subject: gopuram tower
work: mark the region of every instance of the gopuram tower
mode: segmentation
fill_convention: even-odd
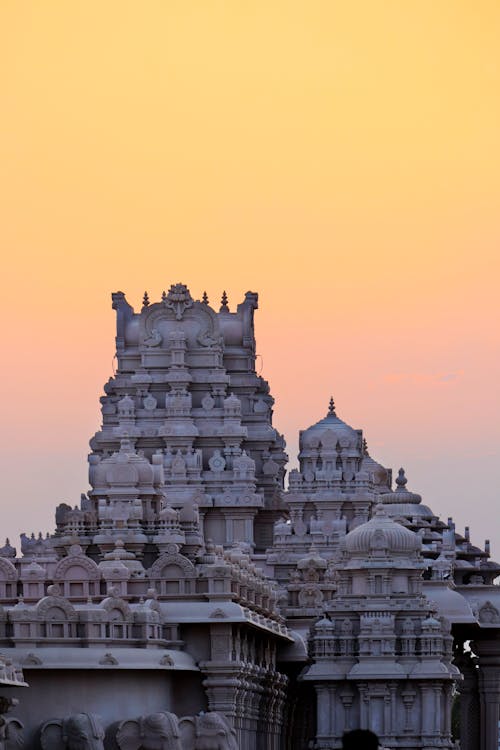
[[[250,291],[233,312],[224,292],[219,310],[212,308],[206,295],[195,301],[184,284],[174,284],[154,304],[145,293],[141,310],[136,313],[121,291],[111,295],[117,317],[116,370],[101,396],[102,427],[90,440],[89,488],[79,502],[58,505],[54,534],[21,536],[21,556],[8,541],[0,551],[0,646],[28,683],[0,742],[33,750],[142,750],[160,747],[187,750],[339,750],[343,731],[357,727],[375,729],[388,750],[452,750],[460,737],[460,750],[498,750],[500,691],[500,588],[495,584],[500,566],[490,559],[488,541],[482,549],[472,544],[468,527],[462,536],[451,518],[443,522],[408,485],[404,469],[400,469],[393,488],[392,471],[371,458],[363,433],[341,419],[332,398],[324,417],[300,434],[299,468],[292,471],[285,491],[285,441],[272,425],[273,401],[267,382],[256,373],[254,319],[258,296]]]
[[[249,292],[233,314],[229,310],[225,293],[218,313],[212,310],[205,295],[204,301],[193,300],[186,286],[176,283],[158,303],[150,304],[146,294],[141,312],[135,314],[122,293],[113,294],[113,306],[117,314],[116,352],[119,369],[106,386],[102,401],[103,427],[91,441],[90,482],[93,487],[86,508],[104,532],[93,541],[102,549],[135,519],[138,534],[137,545],[147,554],[149,545],[165,544],[162,524],[173,508],[179,515],[184,543],[193,553],[203,545],[202,528],[206,538],[226,547],[237,543],[247,551],[264,550],[272,541],[272,526],[278,514],[286,460],[284,440],[271,425],[273,401],[268,385],[255,371],[254,311],[257,307],[257,295]],[[125,475],[124,463],[139,467],[140,460],[150,472],[138,490],[120,490],[112,477]]]

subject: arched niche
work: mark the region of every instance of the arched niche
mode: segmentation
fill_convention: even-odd
[[[196,573],[196,569],[188,558],[178,553],[165,553],[158,558],[150,569],[149,574],[150,579],[155,588],[159,591],[160,596],[164,596],[184,594],[189,594],[194,592]]]
[[[101,576],[101,572],[95,562],[83,554],[82,550],[71,553],[57,563],[54,573],[54,581],[59,584],[65,597],[71,600],[82,600],[86,601],[89,597],[98,596]]]
[[[0,598],[5,599],[15,599],[17,592],[18,573],[12,562],[4,558],[0,558]]]

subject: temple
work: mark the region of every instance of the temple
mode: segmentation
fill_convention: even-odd
[[[291,470],[285,491],[285,440],[272,424],[274,401],[267,382],[256,373],[254,322],[258,294],[249,292],[232,312],[224,292],[218,312],[205,295],[196,301],[186,286],[178,283],[153,304],[145,293],[141,311],[136,313],[121,291],[111,295],[117,318],[116,345],[117,368],[101,396],[102,427],[90,440],[89,487],[78,505],[62,503],[56,509],[53,535],[21,535],[21,555],[7,542],[0,552],[0,646],[15,680],[7,680],[13,715],[0,727],[2,746],[56,750],[86,748],[203,750],[332,750],[340,748],[343,731],[359,727],[377,731],[385,748],[412,750],[499,750],[500,661],[500,566],[491,560],[488,541],[483,549],[472,544],[468,529],[459,534],[451,518],[443,521],[408,486],[403,468],[396,476],[370,456],[363,433],[342,421],[332,398],[322,419],[300,433],[299,469]]]

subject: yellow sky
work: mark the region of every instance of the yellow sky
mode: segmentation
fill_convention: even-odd
[[[372,454],[395,468],[405,463],[413,487],[444,517],[453,513],[461,526],[469,519],[479,542],[490,532],[498,558],[500,541],[491,531],[491,514],[498,511],[499,368],[498,301],[500,218],[500,3],[483,0],[316,2],[105,1],[5,0],[0,5],[0,238],[3,251],[1,304],[4,329],[2,470],[7,529],[52,528],[52,506],[63,499],[76,502],[85,485],[86,441],[99,424],[98,397],[111,368],[114,341],[110,292],[121,288],[137,308],[145,288],[155,300],[172,282],[184,281],[198,297],[205,288],[215,302],[225,287],[234,306],[248,288],[261,293],[257,329],[264,370],[277,400],[275,418],[295,454],[297,430],[320,418],[333,391],[341,417],[366,431]]]

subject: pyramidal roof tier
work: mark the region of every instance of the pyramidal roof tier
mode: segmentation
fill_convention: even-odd
[[[322,491],[327,488],[345,492],[355,489],[379,493],[390,491],[392,475],[391,471],[375,461],[369,454],[362,430],[353,428],[337,415],[333,398],[330,399],[326,416],[299,434],[299,459],[300,471],[290,472],[290,489],[294,489],[304,483],[312,490],[317,489]]]
[[[320,447],[337,449],[338,447],[345,448],[349,447],[358,450],[361,455],[362,447],[362,431],[353,428],[337,416],[333,397],[331,397],[329,404],[328,411],[325,417],[300,433],[300,445],[301,451]]]
[[[182,544],[192,556],[203,546],[204,535],[227,548],[239,539],[250,551],[263,550],[271,543],[274,520],[279,517],[286,460],[285,440],[272,424],[274,401],[267,382],[256,372],[254,313],[258,306],[258,294],[249,291],[233,310],[226,292],[222,292],[220,307],[211,307],[206,291],[196,300],[184,283],[175,283],[155,301],[146,291],[140,310],[135,311],[121,291],[112,294],[112,305],[116,313],[116,371],[106,384],[101,399],[102,427],[90,440],[89,473],[90,490],[83,498],[79,509],[62,504],[56,513],[57,533],[62,539],[76,534],[99,546],[101,555],[113,548],[115,537],[123,538],[127,547],[141,554],[150,543],[160,551],[169,543]]]

